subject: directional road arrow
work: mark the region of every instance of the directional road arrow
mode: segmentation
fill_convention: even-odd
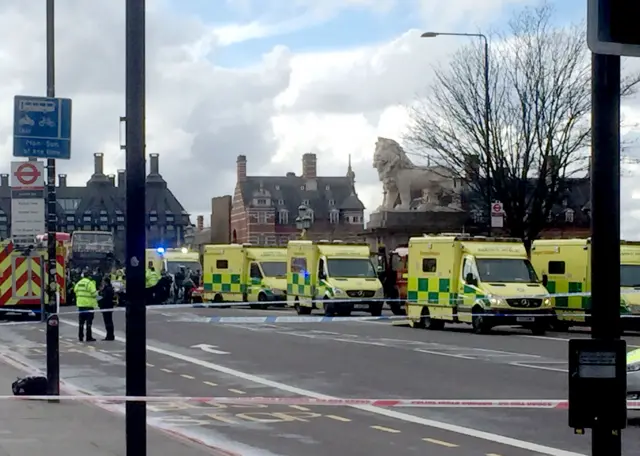
[[[230,353],[225,351],[217,350],[217,346],[213,345],[205,344],[199,344],[191,346],[191,348],[197,348],[208,353],[223,355],[230,354]]]

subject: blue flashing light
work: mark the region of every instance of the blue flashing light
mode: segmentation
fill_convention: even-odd
[[[156,250],[157,253],[159,254],[163,254],[165,253],[165,249],[162,247],[158,247]]]

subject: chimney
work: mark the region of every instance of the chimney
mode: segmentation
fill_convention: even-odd
[[[243,182],[246,180],[247,176],[247,159],[245,155],[238,155],[237,160],[237,181],[239,182]]]
[[[115,186],[115,176],[114,174],[110,174],[109,176],[108,174],[108,179],[111,184],[111,185]]]
[[[317,176],[317,161],[316,154],[311,153],[307,153],[303,155],[303,159],[302,176],[306,179],[315,179]]]
[[[204,216],[200,215],[198,215],[196,225],[197,231],[203,231],[204,227]]]
[[[150,170],[149,175],[159,175],[159,154],[155,153],[153,153],[149,155],[150,159]]]
[[[9,187],[9,174],[0,174],[0,186],[3,187]]]
[[[100,176],[104,175],[103,158],[103,154],[101,153],[94,153],[94,175],[98,175]]]
[[[121,169],[120,168],[117,172],[117,186],[120,187],[124,188],[126,181],[126,177],[125,170]]]
[[[67,185],[67,175],[65,174],[59,174],[58,177],[59,187],[66,187]]]

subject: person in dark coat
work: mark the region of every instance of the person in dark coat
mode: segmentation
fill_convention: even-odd
[[[105,275],[103,279],[103,285],[101,291],[101,298],[99,301],[99,306],[102,311],[102,314],[106,332],[105,341],[111,341],[115,340],[113,316],[113,311],[115,300],[115,293],[109,276]]]

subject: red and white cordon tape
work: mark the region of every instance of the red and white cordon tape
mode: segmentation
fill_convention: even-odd
[[[187,402],[216,404],[263,405],[292,405],[345,406],[364,405],[387,408],[413,407],[418,408],[526,408],[549,409],[568,409],[568,400],[457,400],[435,399],[361,399],[357,398],[349,399],[345,398],[323,399],[299,397],[216,397],[172,396],[148,396],[144,397],[130,396],[76,395],[60,396],[25,396],[0,396],[0,400],[25,400],[48,401],[52,400],[73,401],[108,402],[112,403],[131,402]],[[640,409],[640,400],[629,400],[628,409]]]

